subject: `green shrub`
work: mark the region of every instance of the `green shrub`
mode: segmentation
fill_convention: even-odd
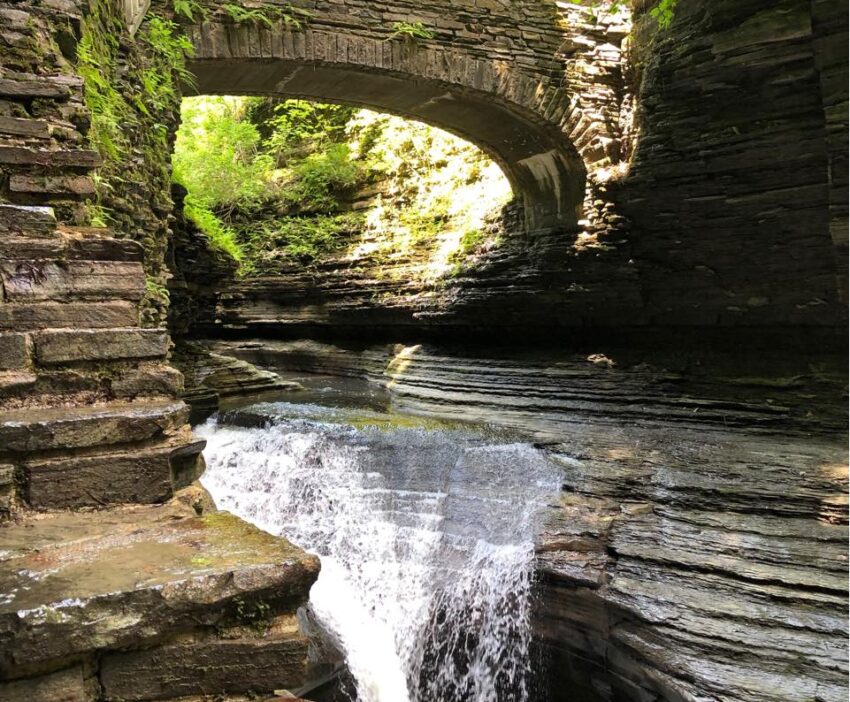
[[[282,191],[283,199],[302,211],[328,214],[337,211],[339,207],[339,196],[352,190],[362,178],[363,173],[360,164],[352,160],[350,148],[346,143],[336,143],[319,152],[310,154],[292,169],[292,179]]]
[[[255,111],[264,123],[257,127],[268,131],[265,146],[282,166],[292,158],[302,157],[307,153],[319,151],[330,143],[340,143],[346,139],[346,128],[355,112],[354,108],[346,106],[314,103],[303,100],[286,100],[272,103],[270,111],[267,105],[260,104],[248,111],[253,120]],[[263,117],[262,112],[270,113]]]
[[[243,262],[243,273],[251,275],[271,274],[294,260],[306,265],[317,259],[338,250],[350,239],[350,235],[363,226],[362,216],[354,213],[340,214],[303,217],[280,217],[252,223],[241,228],[236,235],[245,254]]]
[[[174,180],[186,187],[196,205],[209,210],[251,206],[255,206],[272,196],[269,174],[274,164],[270,156],[262,152],[260,135],[256,127],[244,118],[244,105],[242,99],[205,97],[184,99],[181,117],[183,123],[177,137],[173,160]]]
[[[242,249],[238,243],[233,229],[227,226],[210,210],[196,204],[190,195],[184,202],[184,214],[191,221],[207,236],[213,246],[227,253],[237,261],[242,261],[244,257]]]

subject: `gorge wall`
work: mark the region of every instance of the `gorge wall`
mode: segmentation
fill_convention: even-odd
[[[672,27],[662,32],[637,1],[632,34],[555,3],[485,1],[382,4],[317,0],[301,3],[314,13],[302,32],[243,25],[215,15],[206,25],[186,24],[199,52],[193,64],[203,89],[358,101],[414,114],[464,133],[501,159],[524,197],[527,215],[503,249],[464,275],[434,288],[355,277],[345,262],[335,261],[275,279],[243,280],[208,291],[220,310],[203,331],[294,333],[324,329],[478,329],[676,327],[839,329],[846,324],[847,7],[833,1],[680,0]],[[17,522],[3,528],[0,591],[29,594],[0,604],[0,693],[13,700],[173,699],[193,694],[261,694],[304,682],[306,646],[291,617],[317,574],[314,559],[212,511],[192,483],[202,468],[201,445],[189,432],[180,376],[169,364],[165,253],[172,221],[167,165],[180,91],[161,92],[158,110],[134,101],[120,159],[94,151],[78,53],[83,24],[106,4],[66,0],[0,2],[0,511]],[[762,434],[746,445],[758,460],[736,468],[747,489],[718,478],[733,461],[727,453],[710,458],[706,482],[693,478],[704,438],[692,426],[687,451],[616,453],[643,440],[636,430],[610,444],[608,428],[593,436],[581,473],[566,460],[565,521],[588,525],[585,534],[554,533],[560,561],[550,565],[551,598],[566,603],[546,632],[551,653],[600,699],[684,699],[711,696],[765,700],[746,688],[749,671],[759,669],[780,699],[838,699],[846,682],[846,651],[838,651],[846,562],[841,436],[834,423],[814,424],[777,449]],[[112,5],[97,26],[112,38],[110,75],[125,103],[155,66],[176,85],[149,39],[152,17],[172,18],[170,3],[152,2],[152,13],[131,38]],[[433,46],[387,42],[393,21],[422,19],[438,28]],[[677,590],[673,604],[626,577],[651,562],[653,583],[688,575],[698,584]],[[734,554],[674,549],[670,544],[713,529],[739,544]],[[724,592],[721,637],[695,637],[692,628],[714,631],[702,597],[719,583]],[[402,77],[422,78],[410,105],[382,104],[379,92]],[[741,609],[773,603],[755,655]],[[147,577],[144,588],[115,569],[116,549]],[[186,290],[202,288],[204,268],[177,262]],[[315,69],[323,76],[315,95],[295,79]],[[208,689],[191,673],[201,664],[216,672]],[[573,422],[559,422],[547,441],[560,444]],[[776,415],[767,401],[741,421]],[[553,150],[542,169],[519,163]],[[787,463],[787,469],[764,464],[767,448]],[[462,126],[478,108],[487,108],[480,125]],[[801,504],[783,507],[787,484]],[[718,527],[718,508],[737,515]],[[734,447],[737,437],[718,433],[718,442]],[[712,671],[699,667],[707,653],[714,655]],[[783,646],[765,645],[781,629]],[[809,687],[784,685],[794,674]],[[823,559],[806,556],[826,544]],[[110,190],[97,185],[111,173]]]
[[[332,4],[313,6],[317,16],[303,36],[285,34],[277,44],[268,30],[208,24],[192,31],[200,52],[192,65],[212,91],[297,95],[367,104],[416,116],[457,131],[491,151],[487,126],[498,118],[479,110],[473,124],[429,108],[440,104],[397,85],[389,102],[377,85],[397,77],[418,76],[417,82],[435,81],[457,104],[493,87],[483,76],[501,66],[505,50],[516,57],[507,78],[486,98],[495,102],[511,99],[525,113],[530,131],[558,129],[577,148],[587,178],[579,223],[565,218],[555,225],[526,231],[514,227],[502,248],[463,275],[426,284],[399,272],[397,281],[361,271],[369,261],[322,260],[312,269],[294,268],[290,275],[240,281],[221,298],[219,328],[256,333],[287,328],[294,334],[319,329],[373,327],[461,330],[465,327],[783,327],[841,327],[846,325],[846,121],[846,13],[836,3],[792,1],[766,7],[757,2],[682,3],[671,26],[661,32],[643,2],[634,5],[634,31],[603,15],[597,22],[576,9],[474,6],[441,11],[438,3],[417,6],[416,15],[433,24],[437,38],[425,46],[396,47],[385,40],[394,8],[351,6],[342,20]],[[299,65],[322,66],[329,78],[309,86],[299,83]],[[562,93],[563,106],[545,96],[554,84]]]
[[[103,89],[119,102],[130,100],[157,59],[143,27],[136,43],[127,38],[117,3],[36,2],[0,3],[0,523],[0,635],[0,699],[16,702],[87,702],[106,699],[159,700],[197,695],[262,694],[305,684],[307,644],[294,619],[318,574],[318,560],[215,509],[195,480],[203,469],[202,443],[191,434],[188,407],[178,398],[184,379],[168,362],[170,339],[164,327],[164,254],[170,214],[168,147],[155,152],[150,144],[169,139],[165,120],[143,104],[136,108],[146,128],[122,140],[124,161],[107,163],[92,145],[105,123],[90,112],[91,95],[81,76],[83,27],[103,40],[97,66]],[[111,227],[90,226],[108,200]],[[92,201],[106,174],[121,184]]]

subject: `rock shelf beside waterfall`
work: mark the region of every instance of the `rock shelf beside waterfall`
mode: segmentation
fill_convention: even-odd
[[[319,570],[318,559],[221,511],[198,515],[188,501],[200,506],[199,497],[190,495],[164,506],[133,506],[96,513],[61,513],[39,516],[3,529],[3,548],[0,559],[0,649],[0,672],[9,682],[0,683],[0,700],[86,700],[85,691],[99,684],[109,697],[131,700],[170,699],[183,696],[224,692],[235,694],[303,685],[307,643],[294,622],[294,610],[305,601]],[[209,672],[204,677],[193,674],[200,665]],[[268,622],[250,615],[259,610]]]

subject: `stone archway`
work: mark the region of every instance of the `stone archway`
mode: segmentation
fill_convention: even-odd
[[[447,45],[400,40],[357,31],[319,28],[320,20],[315,17],[305,31],[291,31],[282,26],[209,22],[188,29],[196,51],[188,66],[198,81],[194,89],[201,94],[241,94],[292,97],[369,107],[433,124],[477,144],[500,164],[524,207],[526,229],[576,228],[585,192],[586,167],[573,141],[582,119],[561,85],[547,79],[544,69],[529,71],[517,68],[514,61],[484,58],[479,52]]]

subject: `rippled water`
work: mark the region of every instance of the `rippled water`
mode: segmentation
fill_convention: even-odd
[[[249,428],[210,422],[198,432],[208,440],[207,469],[202,482],[222,507],[321,556],[322,572],[311,593],[311,605],[318,620],[341,644],[361,702],[525,702],[528,698],[531,588],[535,533],[541,508],[558,490],[557,472],[541,453],[526,443],[456,427],[400,425],[385,418],[348,416],[343,412],[280,403],[251,408],[249,424],[265,416],[268,425]]]

